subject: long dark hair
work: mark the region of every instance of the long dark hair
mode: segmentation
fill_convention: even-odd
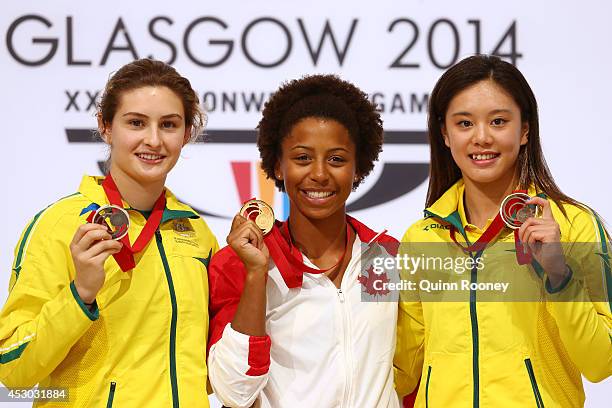
[[[430,95],[428,113],[428,133],[431,155],[430,177],[426,203],[426,207],[431,206],[456,182],[462,177],[461,171],[453,159],[449,148],[445,145],[442,130],[449,104],[458,93],[470,86],[484,80],[492,80],[510,94],[521,110],[521,121],[529,124],[528,142],[520,148],[517,160],[517,173],[520,189],[528,189],[532,184],[539,193],[544,193],[558,205],[565,215],[565,211],[560,203],[569,203],[587,209],[582,204],[564,194],[555,183],[544,158],[539,135],[539,124],[537,103],[533,92],[525,78],[517,68],[495,56],[475,55],[464,59],[445,72],[439,79]]]

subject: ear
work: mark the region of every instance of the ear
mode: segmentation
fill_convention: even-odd
[[[277,161],[274,167],[274,171],[275,179],[278,180],[282,181],[283,179],[282,173],[280,167],[280,161],[277,160]]]
[[[523,122],[521,133],[520,145],[522,146],[527,144],[528,140],[529,130],[529,122]]]
[[[100,135],[106,144],[110,145],[111,143],[111,127],[107,124],[104,123],[102,117],[101,113],[96,114],[97,120],[98,130]]]
[[[191,139],[191,137],[192,127],[189,127],[185,129],[185,131],[183,143],[183,147],[187,144],[188,144]]]
[[[447,130],[445,124],[442,124],[440,128],[441,129],[441,133],[443,137],[445,145],[450,148],[450,144],[448,135]]]

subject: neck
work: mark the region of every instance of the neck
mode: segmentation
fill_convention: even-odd
[[[110,172],[123,200],[127,202],[130,207],[138,210],[149,211],[153,209],[155,203],[163,191],[165,180],[160,180],[159,182],[149,183],[144,185],[129,177],[125,173],[111,165]]]
[[[501,203],[506,196],[516,189],[517,182],[514,176],[504,181],[500,180],[490,183],[478,183],[464,178],[465,187],[464,194],[464,205],[467,221],[481,229],[486,225],[488,219],[494,218],[499,211]]]
[[[344,251],[346,240],[346,215],[344,207],[330,217],[323,219],[310,219],[301,214],[298,209],[292,206],[290,209],[289,223],[291,230],[292,239],[297,248],[308,257],[311,261],[319,259],[328,255],[337,255],[337,253]]]

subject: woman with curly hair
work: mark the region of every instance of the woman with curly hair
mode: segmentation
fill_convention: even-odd
[[[212,259],[209,272],[211,296],[211,332],[209,356],[209,378],[216,395],[225,405],[235,407],[339,407],[399,407],[399,401],[394,390],[392,361],[398,302],[363,302],[363,260],[377,248],[397,244],[393,238],[374,231],[346,214],[345,204],[350,194],[371,171],[381,149],[383,132],[380,116],[365,94],[355,86],[332,75],[315,75],[285,83],[266,103],[259,126],[258,144],[264,171],[290,199],[290,215],[286,222],[276,222],[271,234],[265,236],[254,222],[238,215],[234,218],[227,246]]]

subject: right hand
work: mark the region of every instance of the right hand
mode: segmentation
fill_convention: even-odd
[[[119,252],[123,245],[119,242],[112,239],[105,226],[93,223],[87,223],[79,227],[76,232],[70,245],[70,249],[76,272],[76,276],[74,282],[78,293],[84,303],[92,303],[95,299],[105,280],[104,264],[107,258],[111,255]]]
[[[262,231],[254,222],[245,218],[238,213],[234,218],[232,222],[231,231],[225,240],[236,253],[243,263],[248,273],[258,273],[267,274],[270,256],[269,251],[265,243]]]

